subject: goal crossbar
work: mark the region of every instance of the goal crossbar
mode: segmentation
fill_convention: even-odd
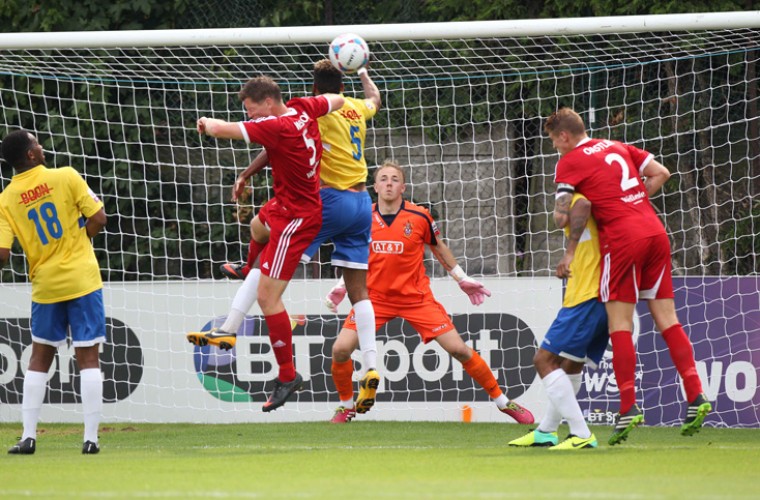
[[[400,39],[415,40],[431,40],[453,38],[469,39],[474,38],[552,35],[567,35],[727,29],[760,27],[760,10],[731,12],[576,18],[429,23],[409,24],[382,24],[291,27],[166,30],[141,30],[38,33],[0,33],[0,49],[88,48],[133,47],[209,46],[231,44],[247,44],[310,43],[327,42],[340,33],[359,32],[367,41],[384,41]]]

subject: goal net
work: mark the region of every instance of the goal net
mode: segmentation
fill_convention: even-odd
[[[38,135],[50,166],[73,165],[105,203],[109,224],[94,242],[104,278],[109,340],[102,351],[107,421],[268,421],[328,419],[338,400],[330,376],[330,348],[350,307],[343,303],[336,317],[322,303],[335,278],[327,246],[299,272],[283,298],[293,319],[296,366],[306,379],[306,388],[272,416],[259,411],[277,371],[257,306],[241,328],[238,346],[231,353],[188,345],[184,333],[221,324],[238,284],[221,276],[219,264],[245,260],[251,218],[272,194],[269,172],[255,177],[246,196],[237,204],[230,201],[234,179],[258,151],[242,143],[199,137],[194,125],[201,115],[237,122],[246,118],[236,92],[249,77],[265,73],[277,79],[287,97],[309,95],[313,63],[326,56],[328,41],[342,32],[357,32],[368,41],[372,54],[370,72],[384,100],[368,131],[365,152],[370,169],[390,157],[409,169],[407,198],[430,209],[461,267],[495,292],[480,309],[472,307],[432,256],[425,261],[436,293],[466,341],[485,357],[505,391],[540,416],[547,405],[531,359],[561,305],[562,283],[552,276],[564,248],[563,233],[552,226],[553,172],[558,156],[542,132],[543,118],[562,105],[581,111],[592,136],[623,140],[650,151],[675,174],[653,201],[671,235],[679,317],[693,341],[699,372],[715,410],[708,425],[759,427],[757,377],[760,362],[760,139],[758,111],[760,12],[718,14],[377,26],[0,35],[0,134],[23,127]],[[486,395],[436,343],[422,344],[410,325],[395,320],[377,334],[383,380],[375,407],[364,419],[457,420],[464,405],[473,408],[474,421],[504,421]],[[21,388],[31,349],[29,270],[20,248],[14,247],[10,265],[2,271],[0,342],[0,421],[20,421]],[[645,307],[637,311],[637,395],[651,424],[674,425],[685,417],[685,405],[677,373]],[[52,370],[43,421],[79,421],[78,374],[71,349],[61,349]],[[607,423],[617,408],[617,391],[609,357],[598,369],[586,371],[579,396],[590,422]],[[359,78],[347,76],[346,95],[362,96]],[[3,166],[3,188],[13,173]]]

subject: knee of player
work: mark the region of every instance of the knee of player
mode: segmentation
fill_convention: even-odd
[[[462,344],[452,348],[448,349],[449,354],[455,359],[461,363],[465,363],[471,359],[473,355],[473,350],[462,341]]]
[[[560,367],[560,365],[557,361],[555,355],[545,349],[539,348],[534,356],[533,361],[534,366],[539,373],[547,373]]]
[[[334,343],[332,350],[332,356],[333,360],[339,363],[342,363],[347,361],[351,358],[352,350],[347,348],[347,346],[340,346]]]

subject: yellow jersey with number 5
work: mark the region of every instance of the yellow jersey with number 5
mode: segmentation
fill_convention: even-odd
[[[18,239],[28,260],[32,285],[32,301],[39,303],[54,303],[78,298],[103,287],[99,266],[90,240],[84,226],[85,218],[93,215],[103,207],[102,203],[88,187],[83,178],[71,166],[52,170],[40,165],[25,172],[15,175],[0,196],[0,248],[11,248],[14,238]]]
[[[366,133],[366,122],[374,116],[377,110],[373,103],[369,100],[345,97],[345,103],[339,110],[320,117],[318,121],[323,147],[323,151],[321,163],[320,178],[323,184],[339,190],[345,190],[361,182],[366,182],[368,173],[364,152]]]

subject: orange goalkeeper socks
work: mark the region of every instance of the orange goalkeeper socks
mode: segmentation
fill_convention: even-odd
[[[498,398],[503,393],[494,377],[490,368],[476,351],[472,350],[472,357],[467,361],[463,363],[464,369],[477,383],[483,387],[492,399]]]
[[[341,401],[348,401],[353,400],[353,383],[352,379],[353,371],[353,362],[350,358],[348,361],[342,362],[332,361],[331,371],[333,380]]]

